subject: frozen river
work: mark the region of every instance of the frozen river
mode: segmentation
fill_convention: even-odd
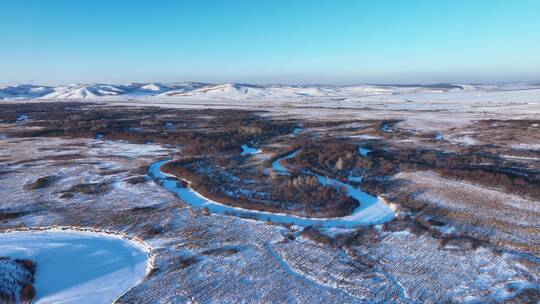
[[[380,224],[391,220],[395,217],[394,210],[389,207],[381,198],[373,197],[357,188],[339,181],[333,179],[317,176],[321,183],[345,187],[350,195],[361,202],[360,206],[354,210],[352,214],[342,217],[330,218],[315,218],[295,216],[283,213],[275,213],[253,210],[225,205],[205,197],[189,187],[189,180],[186,187],[177,182],[174,176],[161,172],[161,166],[169,161],[167,160],[161,160],[151,164],[149,171],[149,175],[153,178],[157,179],[163,187],[174,193],[183,201],[195,207],[202,208],[206,208],[213,213],[226,214],[232,214],[256,219],[262,221],[270,221],[275,223],[292,224],[303,226],[314,226],[326,228],[353,228],[358,226],[374,224]],[[282,174],[287,174],[286,168],[280,163],[284,159],[293,157],[297,152],[292,154],[284,157],[275,161],[272,168]]]

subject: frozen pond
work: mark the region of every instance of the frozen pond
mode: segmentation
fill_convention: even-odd
[[[261,150],[256,148],[250,147],[246,145],[242,145],[241,147],[242,149],[241,156],[250,155],[258,154],[262,152]]]
[[[52,229],[43,231],[10,232],[0,236],[0,256],[5,256],[30,259],[36,263],[35,285],[36,293],[35,303],[111,303],[131,288],[139,283],[145,276],[148,263],[148,253],[140,246],[128,240],[102,233],[86,232],[71,230]]]
[[[370,152],[372,151],[361,146],[358,149],[360,155],[365,157],[366,156],[367,156],[369,152]]]
[[[174,193],[183,201],[193,206],[201,208],[208,208],[212,213],[227,214],[231,214],[253,218],[262,221],[270,221],[276,223],[293,224],[303,226],[315,226],[327,228],[352,228],[363,225],[378,224],[386,222],[393,219],[395,215],[393,210],[381,199],[370,195],[356,188],[333,179],[317,176],[321,183],[347,187],[346,188],[349,194],[360,201],[361,205],[351,214],[347,216],[335,218],[313,218],[290,215],[282,213],[274,213],[247,209],[225,205],[207,198],[203,196],[188,186],[184,187],[177,182],[173,176],[163,173],[159,168],[169,160],[161,160],[152,164],[149,169],[149,175],[153,178],[157,179],[166,189]],[[298,151],[277,160],[273,164],[273,168],[277,171],[284,170],[280,173],[287,174],[286,170],[281,164],[281,160],[288,158],[294,157]]]
[[[22,122],[30,120],[30,117],[27,115],[25,114],[21,114],[17,116],[16,121],[18,122]]]
[[[387,123],[383,123],[383,125],[381,127],[382,131],[387,132],[391,132],[392,126],[391,128],[391,124]]]
[[[299,128],[298,127],[294,128],[291,134],[293,135],[291,136],[296,136],[301,132],[303,131],[303,128]]]

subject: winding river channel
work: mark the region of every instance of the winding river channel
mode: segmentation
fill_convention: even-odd
[[[168,158],[155,162],[150,165],[148,175],[155,179],[166,189],[175,194],[183,201],[195,207],[202,208],[207,208],[211,212],[221,214],[232,214],[243,217],[253,218],[262,221],[270,221],[276,223],[289,224],[293,224],[301,226],[313,226],[327,228],[353,228],[359,226],[375,224],[380,224],[392,220],[395,216],[394,210],[388,206],[382,198],[372,196],[365,192],[353,186],[334,179],[312,174],[318,178],[319,182],[325,185],[341,186],[346,188],[349,195],[360,202],[360,206],[354,210],[351,214],[346,216],[333,218],[317,218],[303,217],[281,213],[274,213],[235,207],[220,203],[205,197],[188,186],[190,181],[186,181],[188,185],[184,187],[178,181],[176,177],[161,171],[161,166],[168,162]],[[288,155],[278,159],[273,162],[272,166],[275,171],[281,174],[290,174],[283,165],[282,161],[293,157],[299,152],[296,151]]]

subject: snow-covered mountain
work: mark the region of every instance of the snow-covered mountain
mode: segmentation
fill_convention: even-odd
[[[81,84],[54,86],[23,85],[0,87],[0,99],[9,100],[17,99],[64,100],[119,100],[154,98],[205,99],[238,100],[263,99],[338,99],[357,98],[375,95],[433,94],[451,92],[479,91],[479,92],[540,89],[540,85],[536,83],[526,83],[495,85],[469,85],[447,84],[425,85],[355,85],[343,86],[321,85],[257,85],[233,83],[219,84],[212,84],[192,82],[172,83],[133,83],[116,85],[110,84]]]
[[[49,86],[22,85],[12,86],[0,87],[0,99],[29,99],[60,100],[104,99],[117,97],[130,98],[145,96],[153,96],[168,92],[182,92],[187,90],[191,90],[208,85],[200,83],[191,83],[135,83],[115,85],[109,84],[78,84],[57,86],[53,87]]]
[[[205,99],[224,99],[228,100],[249,99],[283,98],[314,97],[323,97],[333,95],[338,91],[338,86],[331,89],[320,86],[313,86],[309,87],[299,86],[285,86],[279,85],[262,86],[246,84],[219,84],[217,85],[211,85],[183,92],[168,92],[163,95],[170,97],[185,97]]]
[[[24,85],[18,85],[16,86],[0,87],[0,99],[29,99],[38,98],[46,95],[54,91],[54,88],[46,86]]]

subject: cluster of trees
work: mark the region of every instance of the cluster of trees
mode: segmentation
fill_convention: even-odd
[[[499,172],[503,170],[495,168],[438,168],[434,170],[444,176],[449,177],[454,179],[465,180],[490,187],[501,188],[518,195],[527,196],[537,199],[540,198],[540,181],[536,175],[530,176],[525,172],[517,173],[519,172]]]
[[[469,148],[461,153],[444,152],[427,149],[418,150],[414,149],[388,150],[384,151],[380,150],[371,152],[369,158],[361,158],[357,165],[361,165],[366,172],[363,185],[381,189],[383,185],[375,185],[384,180],[384,176],[390,176],[400,171],[432,170],[445,177],[458,180],[463,180],[489,187],[500,188],[514,194],[536,198],[540,198],[540,173],[535,169],[510,162],[494,154],[487,152],[485,147],[478,146]]]
[[[358,145],[347,141],[331,140],[324,140],[320,141],[316,140],[312,140],[304,143],[300,151],[294,159],[289,160],[290,164],[298,168],[314,171],[321,174],[333,176],[346,176],[348,171],[354,169],[357,165],[358,161],[361,159],[358,154]]]
[[[267,175],[254,173],[249,176],[252,183],[248,184],[237,181],[227,180],[225,175],[219,173],[220,168],[213,167],[205,159],[201,158],[197,160],[191,159],[182,159],[169,163],[162,169],[177,176],[190,180],[192,189],[214,200],[230,205],[245,208],[273,212],[285,212],[301,216],[320,217],[336,217],[350,214],[361,203],[348,195],[346,189],[342,187],[326,186],[322,185],[315,176],[302,174],[293,176],[279,175]],[[247,191],[243,193],[235,192],[234,189],[235,189],[260,190],[258,191]],[[206,172],[202,173],[198,172],[197,168],[207,168]],[[226,193],[230,192],[237,193],[233,196]]]
[[[431,149],[376,149],[370,153],[368,157],[360,157],[357,152],[357,144],[345,141],[333,140],[312,140],[309,142],[305,142],[297,156],[287,161],[291,167],[313,171],[319,174],[345,178],[352,170],[362,171],[364,177],[363,189],[372,193],[379,193],[384,191],[386,178],[401,171],[432,170],[448,178],[468,181],[490,187],[501,188],[515,194],[536,198],[540,198],[540,173],[532,167],[524,167],[502,158],[497,154],[492,152],[489,147],[480,146],[466,147],[461,153],[447,152]]]
[[[326,216],[341,216],[349,214],[359,205],[359,202],[348,195],[347,190],[343,187],[324,186],[318,181],[317,177],[309,175],[299,175],[294,177],[284,176],[277,176],[271,179],[271,200],[281,205],[282,210],[292,210],[312,216],[319,216],[323,214]]]
[[[164,109],[157,108],[95,107],[90,104],[64,103],[34,103],[10,106],[0,113],[0,121],[15,121],[19,113],[26,113],[31,119],[25,124],[40,127],[35,129],[25,128],[17,131],[21,134],[11,134],[17,136],[61,136],[94,138],[99,135],[112,140],[125,140],[135,143],[151,142],[174,145],[180,145],[185,148],[185,154],[198,155],[211,154],[223,151],[240,151],[240,145],[253,141],[257,142],[276,136],[290,133],[296,125],[294,122],[275,120],[262,117],[251,111],[209,109],[204,110]]]

